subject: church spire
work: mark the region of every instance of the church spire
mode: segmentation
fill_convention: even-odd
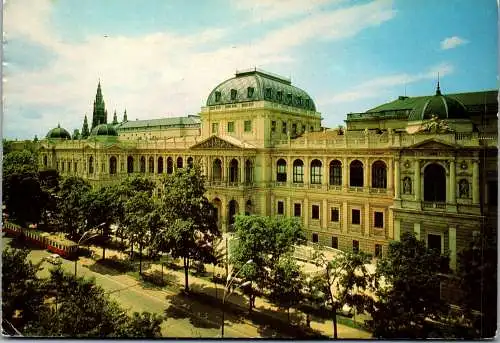
[[[127,116],[127,112],[126,109],[125,109],[123,117],[123,122],[127,122],[128,120]]]
[[[115,109],[113,117],[113,121],[112,124],[114,125],[118,124],[117,116],[116,111]]]
[[[82,131],[81,135],[82,139],[86,139],[90,134],[88,126],[87,115],[85,115],[84,119],[83,128],[82,126]]]
[[[439,73],[438,71],[437,86],[436,91],[436,95],[442,95],[440,88]]]
[[[107,112],[105,108],[105,104],[103,98],[101,86],[99,78],[93,109],[92,125],[91,129],[100,124],[107,123]]]

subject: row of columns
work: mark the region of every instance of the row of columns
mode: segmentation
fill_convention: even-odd
[[[230,182],[230,177],[229,179],[231,164],[231,162],[234,158],[238,163],[236,183],[244,183],[247,177],[245,171],[247,158],[241,157],[219,156],[204,156],[203,159],[203,171],[209,181],[214,181],[213,177],[213,173],[214,163],[217,158],[221,161],[221,171],[222,173],[220,181],[225,183]],[[253,173],[253,167],[254,163],[252,161],[252,169],[249,173]],[[253,180],[253,175],[249,175],[249,180]]]

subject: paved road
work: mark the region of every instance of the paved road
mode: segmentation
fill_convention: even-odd
[[[207,338],[220,336],[220,313],[214,313],[214,309],[206,305],[197,303],[178,296],[174,292],[162,291],[154,289],[145,289],[132,277],[120,274],[113,275],[95,272],[86,267],[79,260],[78,267],[78,276],[93,277],[99,285],[125,308],[131,311],[147,311],[165,315],[165,311],[175,314],[166,318],[162,325],[162,333],[164,337],[202,337]],[[236,321],[234,317],[226,314],[225,337],[238,338],[262,337],[257,327],[247,322],[229,323],[233,320]],[[37,262],[52,254],[45,250],[32,250],[29,255],[29,260]],[[54,266],[45,261],[41,266],[45,267],[38,273],[41,278],[49,275],[49,270]],[[63,259],[62,268],[74,274],[74,262]],[[3,236],[2,243],[5,248],[10,239]]]

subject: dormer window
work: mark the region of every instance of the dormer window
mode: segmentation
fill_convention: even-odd
[[[283,99],[283,91],[279,91],[278,90],[277,95],[276,97],[279,102],[281,102]]]
[[[302,97],[297,97],[297,104],[300,106],[302,106]]]
[[[309,99],[305,99],[305,107],[308,108],[309,108],[310,102],[310,100]]]
[[[266,88],[265,91],[265,98],[269,99],[272,98],[272,89],[270,88]]]
[[[290,105],[291,103],[292,105],[292,95],[293,94],[289,93],[287,95],[286,103]]]
[[[237,90],[235,89],[231,89],[231,100],[236,100],[237,92]]]
[[[248,87],[247,90],[247,98],[252,98],[254,93],[254,87]]]
[[[220,102],[221,98],[221,93],[222,92],[218,91],[216,92],[215,93],[215,102]]]

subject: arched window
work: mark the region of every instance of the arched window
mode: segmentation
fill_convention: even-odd
[[[302,160],[298,159],[293,162],[293,182],[296,183],[303,183],[304,169],[304,165]]]
[[[234,183],[238,182],[238,162],[236,159],[232,159],[230,163],[229,176],[229,182]]]
[[[424,171],[424,201],[435,202],[446,202],[446,173],[444,168],[440,165],[436,163],[432,163],[427,166]],[[416,182],[420,182],[417,179]]]
[[[229,230],[230,229],[232,229],[232,225],[234,224],[234,217],[238,212],[238,203],[234,200],[230,200],[228,208],[229,208],[228,212],[228,222],[230,226]]]
[[[46,155],[43,156],[43,161],[44,167],[47,167],[48,163],[48,159]]]
[[[173,172],[173,159],[170,157],[168,157],[167,160],[167,174],[172,174]]]
[[[93,174],[94,172],[94,163],[93,156],[90,156],[89,159],[89,165],[88,170],[89,174]]]
[[[276,178],[278,182],[286,182],[287,180],[287,165],[285,160],[283,159],[279,159],[277,162],[277,173]]]
[[[247,183],[251,183],[253,180],[253,165],[251,161],[250,160],[246,160],[245,167],[245,182]]]
[[[310,180],[311,184],[321,184],[322,180],[322,162],[316,159],[311,162],[311,173]]]
[[[461,179],[459,182],[459,197],[462,198],[469,198],[469,182],[465,179]]]
[[[140,159],[140,171],[141,173],[145,173],[146,171],[146,160],[144,156],[143,155]]]
[[[113,175],[117,173],[117,160],[115,156],[111,156],[109,162],[109,172],[112,176]]]
[[[245,215],[250,215],[252,212],[252,204],[251,200],[249,200],[246,202],[245,209]]]
[[[177,168],[183,168],[183,161],[182,157],[178,157],[177,160]]]
[[[363,164],[360,160],[355,160],[351,162],[350,167],[350,186],[353,187],[363,187],[364,183],[363,176]]]
[[[330,162],[329,169],[329,183],[330,185],[334,185],[341,186],[342,184],[342,165],[340,161],[336,160]]]
[[[382,161],[377,161],[372,164],[372,187],[375,188],[383,188],[383,189],[387,188],[387,173],[386,164]]]
[[[158,174],[164,173],[163,172],[163,157],[158,157],[158,171],[157,169]]]
[[[221,181],[222,179],[222,163],[220,159],[216,159],[213,161],[212,179],[215,181]]]
[[[149,157],[148,164],[148,172],[150,173],[154,173],[154,159],[151,155],[151,157]]]
[[[127,171],[129,174],[134,172],[134,160],[132,156],[128,156],[127,161]]]
[[[188,168],[192,168],[193,166],[193,157],[188,157],[187,162]]]

